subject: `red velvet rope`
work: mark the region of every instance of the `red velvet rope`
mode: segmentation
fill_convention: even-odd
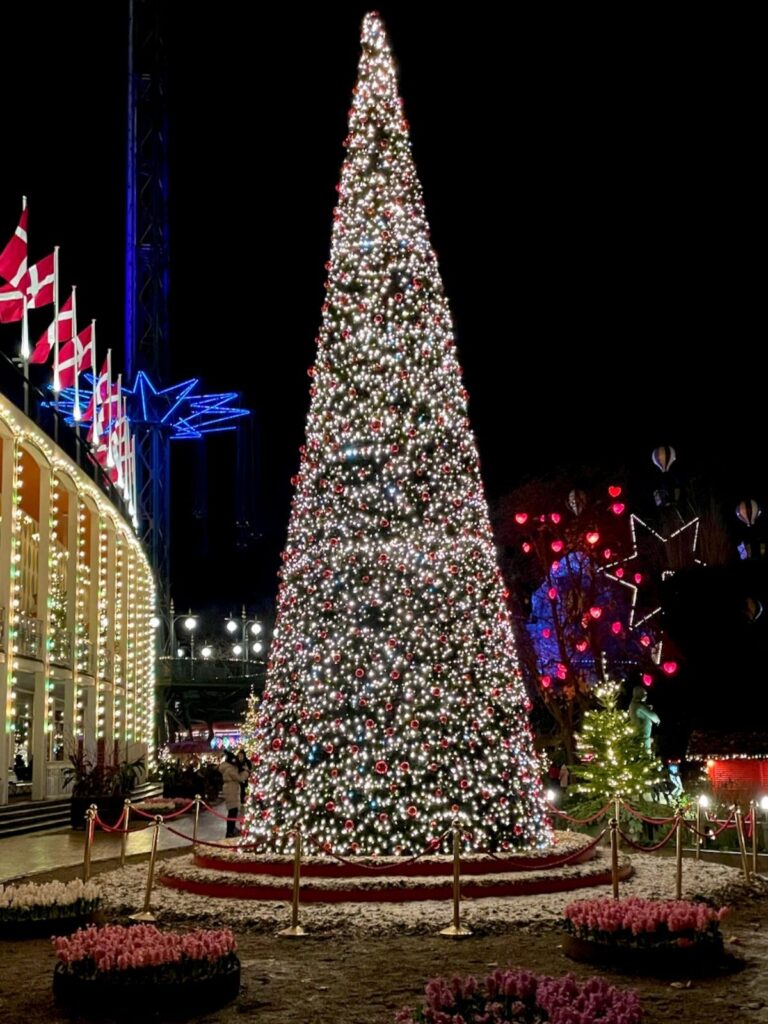
[[[563,866],[577,859],[593,848],[601,841],[608,829],[604,828],[594,839],[592,842],[574,852],[556,860],[547,860],[546,865],[547,869]],[[501,856],[491,852],[483,851],[476,851],[484,853],[492,859],[511,867],[522,869],[535,870],[535,864],[530,861],[517,861],[513,859]]]
[[[683,824],[689,831],[693,833],[697,836],[702,839],[706,839],[710,838],[709,833],[699,831],[692,822],[690,822],[687,820],[683,819]]]
[[[646,846],[636,843],[620,829],[617,830],[622,839],[630,846],[640,852],[645,852],[649,853],[654,852],[662,848],[671,838],[675,833],[678,827],[681,819],[676,818],[674,824],[667,834],[663,837],[661,841],[654,845]]]
[[[582,825],[590,824],[597,820],[609,810],[613,808],[613,800],[598,811],[586,818],[582,819],[576,818],[569,815],[550,804],[547,806],[550,812],[572,823]]]
[[[324,849],[313,836],[307,836],[308,842],[328,856],[341,863],[353,866],[362,870],[368,870],[378,874],[400,870],[404,867],[415,862],[430,853],[435,854],[437,850],[432,844],[421,852],[406,860],[393,865],[370,867],[356,862]],[[439,838],[437,848],[453,830],[449,828]]]
[[[99,816],[98,811],[95,812],[94,817],[94,823],[99,825],[105,832],[125,832],[126,829],[120,827],[125,817],[126,810],[125,806],[114,826],[111,826],[104,822]]]
[[[243,816],[239,816],[232,818],[222,814],[215,810],[203,801],[201,801],[201,807],[203,807],[221,820],[229,822],[241,822],[245,820]]]
[[[179,837],[189,841],[195,844],[217,847],[232,850],[233,848],[230,844],[212,841],[208,841],[198,838],[194,838],[178,831],[170,826],[165,825],[166,829],[173,834]]]
[[[713,831],[710,838],[714,838],[721,834],[727,827],[735,827],[735,822],[731,824],[734,820],[735,816],[735,809],[732,809],[728,818],[721,823],[715,818],[706,818],[710,822],[714,822],[721,825],[721,827]]]
[[[654,818],[646,817],[626,802],[622,801],[621,806],[630,814],[645,823],[656,825],[660,825],[667,824],[675,820],[675,815],[665,818]]]

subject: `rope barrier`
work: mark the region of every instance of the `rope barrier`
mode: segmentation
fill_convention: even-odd
[[[162,815],[164,820],[174,820],[186,813],[195,803],[194,799],[188,802],[185,806],[174,812]],[[147,819],[154,820],[155,814],[149,813],[143,810],[136,804],[132,804],[132,812]]]
[[[662,848],[672,837],[676,832],[679,826],[679,819],[675,819],[675,823],[663,839],[658,843],[653,845],[647,846],[642,845],[635,842],[627,835],[622,830],[618,830],[620,836],[629,846],[638,851],[648,853],[654,852]]]
[[[230,817],[223,815],[211,807],[203,801],[201,801],[201,806],[210,811],[213,815],[221,820],[229,822],[241,822],[245,820],[243,816]]]
[[[547,869],[563,866],[577,859],[585,853],[594,848],[603,838],[608,830],[606,826],[590,843],[585,846],[580,848],[572,853],[553,861],[547,861],[546,865]],[[510,867],[517,868],[523,870],[527,869],[534,870],[536,865],[529,861],[520,861],[510,858],[500,856],[492,852],[480,850],[475,852],[483,854]]]
[[[123,819],[124,815],[123,814],[114,826],[110,826],[99,817],[97,812],[93,820],[102,828],[102,830],[108,833],[114,833],[125,834],[129,832],[137,834],[144,831],[152,825],[149,824],[133,830],[126,828],[119,827],[119,822]]]
[[[98,809],[94,815],[95,822],[101,826],[106,831],[121,831],[120,827],[125,818],[126,812],[126,808],[124,806],[118,819],[112,827],[108,825],[99,818]]]
[[[613,808],[613,800],[598,811],[586,818],[582,819],[573,817],[560,810],[550,803],[547,809],[552,813],[572,823],[580,825],[587,825],[592,823],[597,820],[607,812]]]
[[[709,838],[715,838],[721,834],[727,827],[735,827],[735,808],[732,808],[729,816],[725,821],[721,823],[715,818],[706,818],[710,822],[714,822],[721,825],[721,827],[715,830],[710,834]]]
[[[643,822],[654,825],[660,825],[667,824],[675,820],[675,815],[664,818],[652,818],[644,816],[642,813],[633,808],[627,803],[622,800],[621,806],[631,815]]]
[[[212,846],[232,850],[233,848],[230,844],[212,841],[203,840],[199,838],[194,839],[193,837],[180,832],[177,830],[163,823],[169,832],[196,845]]]
[[[415,862],[430,853],[434,854],[447,836],[451,834],[452,829],[448,828],[436,841],[432,841],[426,849],[404,861],[398,862],[397,864],[380,867],[370,867],[350,860],[323,848],[313,836],[307,837],[309,842],[316,848],[321,850],[324,854],[340,862],[360,869],[374,872],[378,874],[400,870],[404,867]]]
[[[702,832],[696,828],[696,827],[693,823],[683,819],[683,825],[691,832],[696,836],[701,839],[705,840],[710,838],[710,834],[706,832]]]

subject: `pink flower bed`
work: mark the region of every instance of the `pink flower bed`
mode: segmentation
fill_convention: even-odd
[[[533,1024],[636,1024],[642,1018],[637,992],[613,988],[602,978],[596,976],[580,983],[572,974],[557,979],[520,969],[502,970],[498,969],[482,982],[471,976],[467,978],[454,977],[450,982],[442,978],[431,979],[426,986],[426,1001],[422,1007],[400,1010],[395,1019],[397,1024]]]
[[[566,929],[577,938],[599,943],[649,948],[658,948],[664,946],[689,947],[701,943],[722,947],[719,923],[728,912],[727,908],[715,909],[703,903],[672,900],[667,901],[630,897],[617,900],[602,898],[576,901],[565,906]]]
[[[82,979],[111,978],[127,981],[133,979],[144,981],[167,981],[209,977],[232,968],[237,963],[235,938],[231,930],[197,930],[185,933],[162,931],[151,925],[118,926],[110,925],[99,928],[92,926],[78,931],[68,937],[56,937],[52,940],[62,973]]]

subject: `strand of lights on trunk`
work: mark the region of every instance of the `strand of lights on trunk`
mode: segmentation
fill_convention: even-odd
[[[57,643],[58,637],[55,627],[58,623],[56,613],[60,615],[62,611],[62,596],[60,592],[61,579],[56,575],[60,572],[57,544],[59,521],[59,481],[55,471],[51,471],[50,477],[48,534],[48,595],[44,623],[44,633],[46,641],[44,672],[46,697],[44,715],[44,733],[49,734],[53,728],[54,704],[54,683],[51,677],[51,656]]]
[[[22,450],[19,442],[14,440],[13,449],[12,476],[12,503],[10,571],[11,579],[11,605],[8,620],[8,635],[9,639],[7,661],[8,677],[6,715],[6,731],[11,734],[15,733],[16,723],[16,692],[18,664],[21,593],[21,522],[23,513],[21,506],[21,491],[23,486],[22,471]]]
[[[124,674],[125,680],[125,740],[126,744],[133,742],[134,736],[134,716],[137,654],[136,637],[136,619],[137,615],[136,600],[136,570],[135,559],[129,550],[127,561],[127,586],[126,621],[125,666]]]
[[[124,603],[123,597],[125,565],[123,539],[118,533],[115,537],[115,555],[116,561],[115,582],[114,630],[113,693],[113,734],[115,745],[123,738],[123,707],[125,678],[124,674],[125,656],[125,642]]]
[[[98,597],[98,630],[97,653],[96,708],[97,722],[96,731],[97,739],[105,739],[105,682],[108,670],[107,661],[109,652],[107,645],[108,640],[109,612],[107,585],[108,575],[108,555],[109,537],[107,529],[107,519],[103,516],[99,516]]]
[[[90,606],[91,568],[87,559],[87,532],[90,519],[90,513],[83,499],[79,497],[77,504],[77,549],[76,572],[76,613],[75,636],[76,651],[75,664],[76,668],[75,732],[76,738],[82,738],[84,734],[84,689],[81,676],[88,670],[89,638],[88,610]]]

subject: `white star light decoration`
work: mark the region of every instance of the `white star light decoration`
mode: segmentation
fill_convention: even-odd
[[[697,554],[701,519],[697,516],[686,522],[665,537],[635,514],[631,513],[629,519],[632,553],[625,558],[617,559],[603,567],[603,571],[606,576],[630,590],[631,596],[628,623],[628,628],[634,632],[645,626],[661,612],[661,604],[649,611],[641,612],[638,608],[639,581],[637,573],[631,579],[626,576],[627,565],[638,558],[637,529],[642,528],[664,545],[687,533],[691,545],[690,552],[693,564],[705,565]],[[653,660],[657,665],[662,662],[663,635],[653,653]],[[674,575],[674,570],[665,570],[662,574],[662,579],[666,579]]]

